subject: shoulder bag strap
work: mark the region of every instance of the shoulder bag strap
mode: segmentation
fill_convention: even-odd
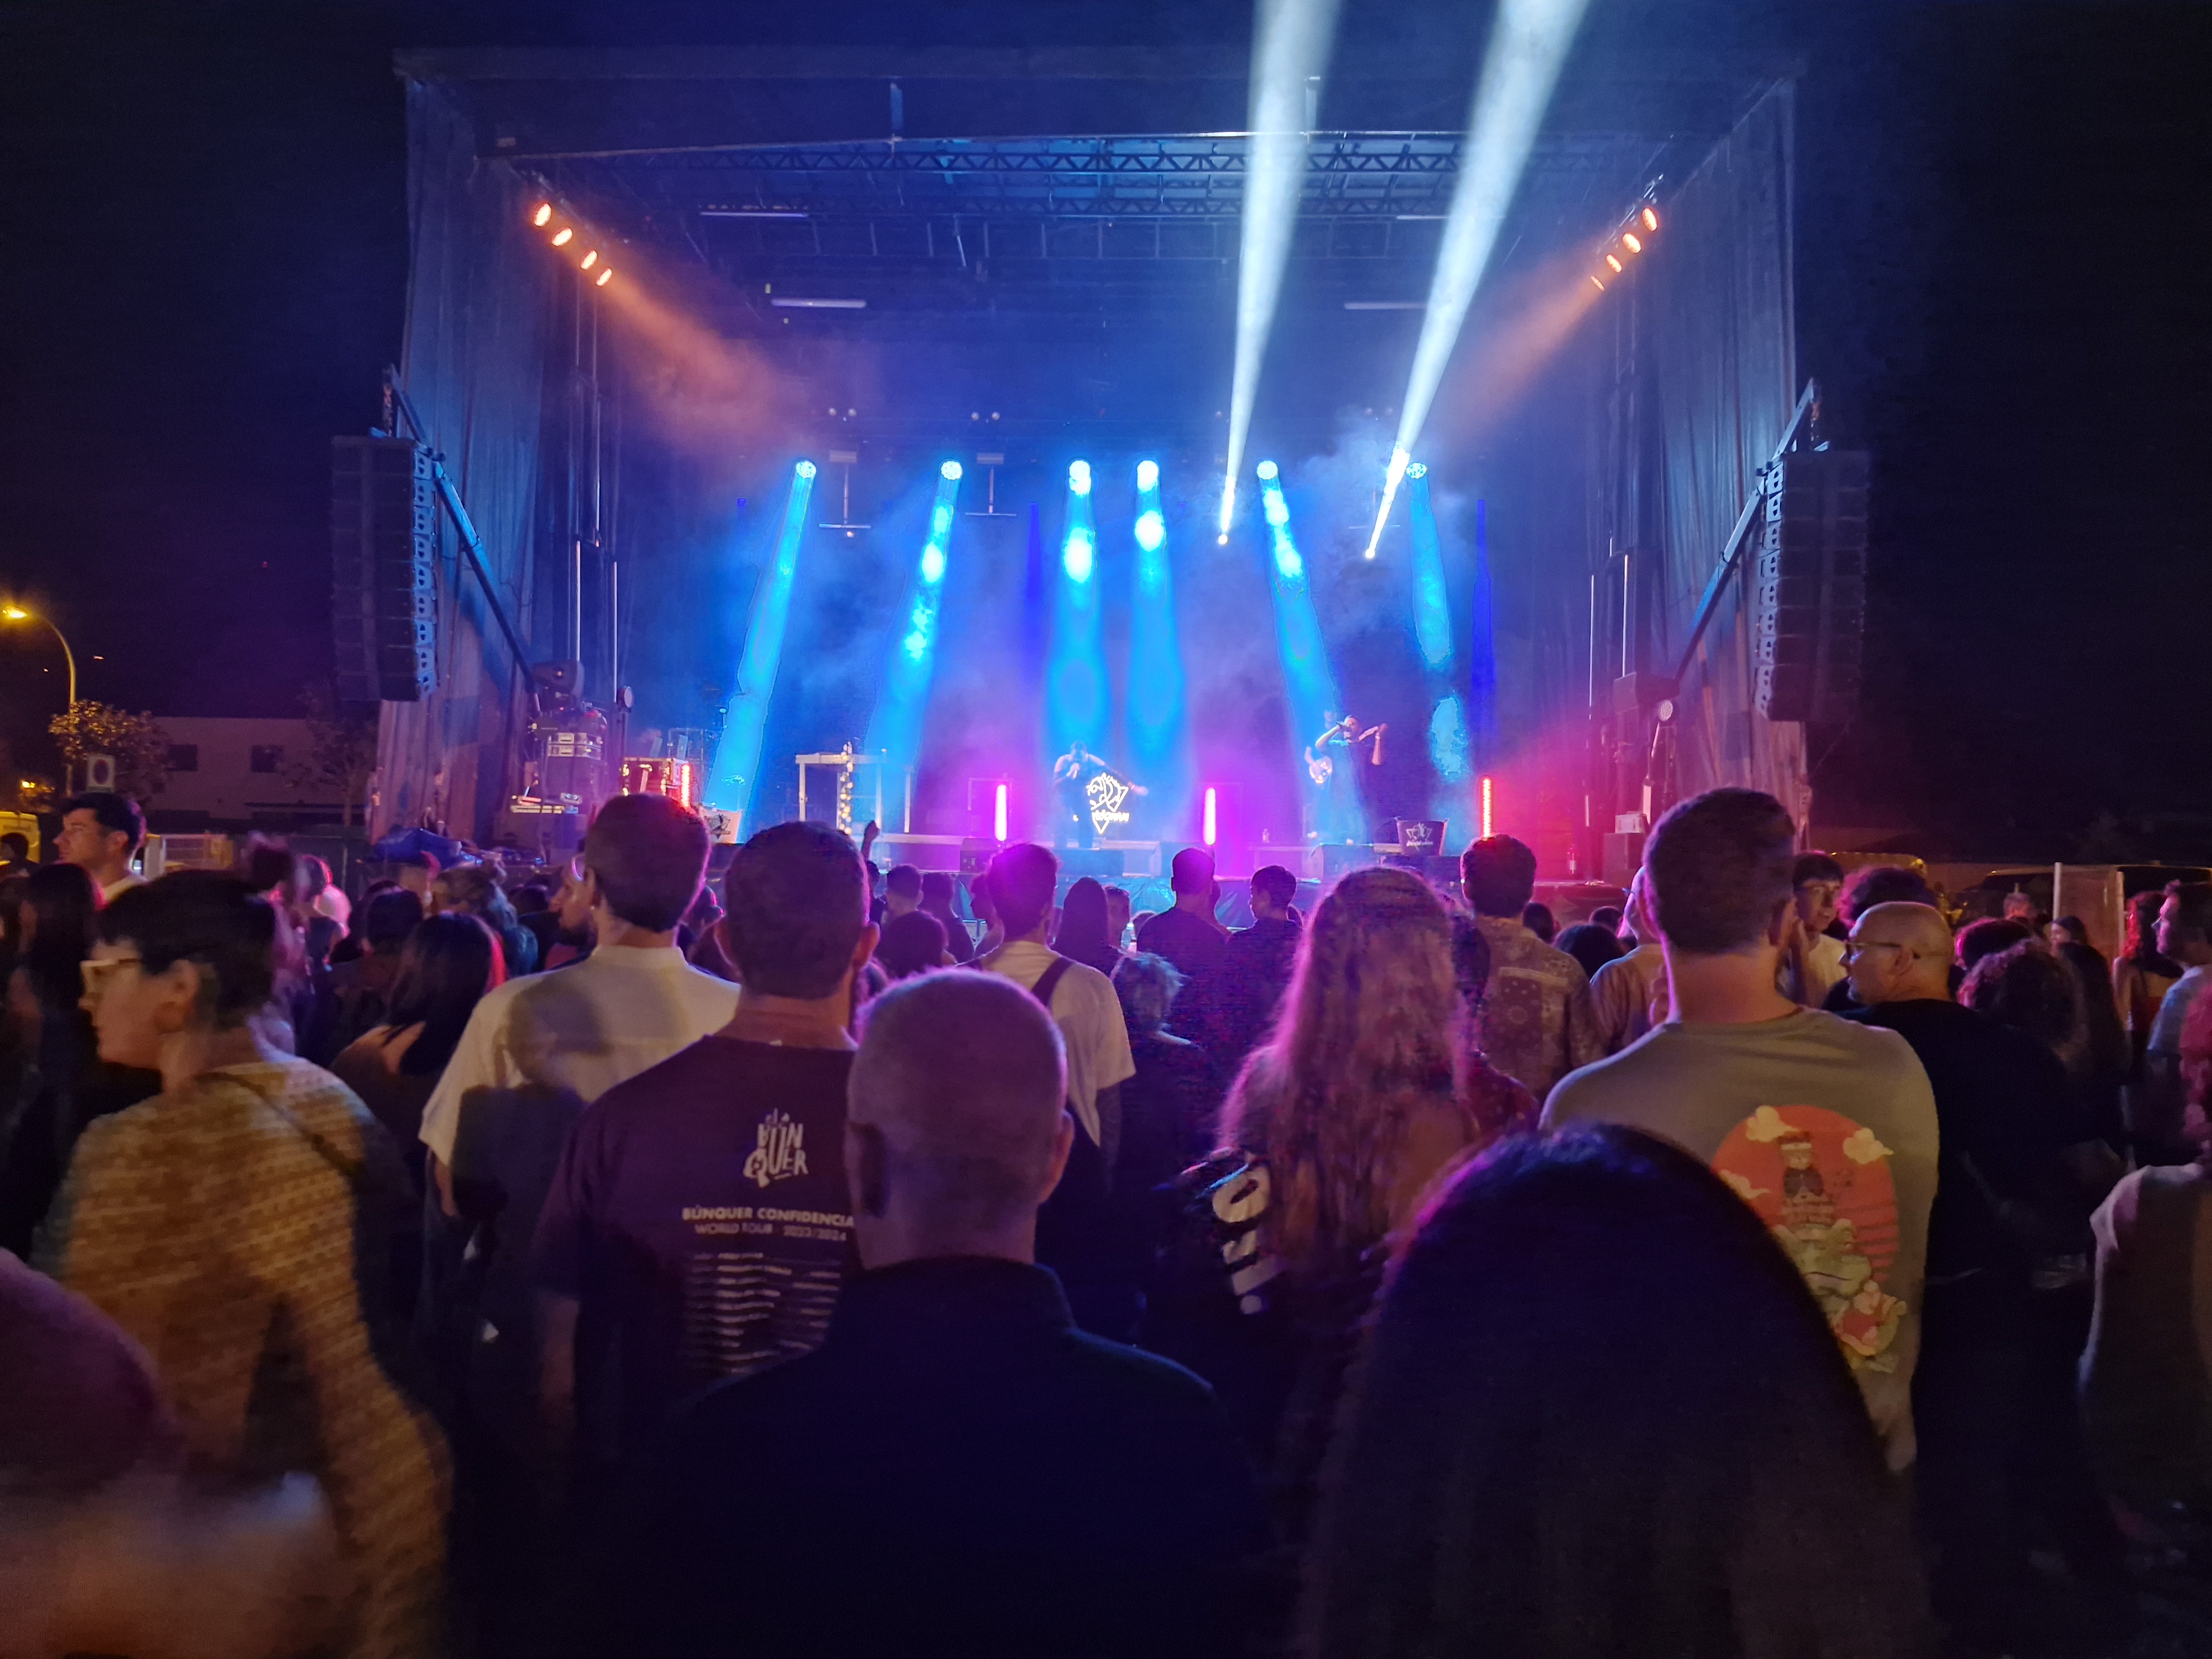
[[[1059,984],[1069,969],[1074,965],[1073,959],[1055,953],[1054,959],[1030,988],[1030,994],[1050,1014],[1052,1000]]]

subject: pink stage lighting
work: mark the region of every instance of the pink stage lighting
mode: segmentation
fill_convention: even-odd
[[[995,786],[994,813],[994,835],[996,841],[1003,844],[1008,838],[1008,786],[1002,782]]]
[[[1204,793],[1202,830],[1202,842],[1207,848],[1216,846],[1218,831],[1218,793],[1215,787],[1208,787]]]
[[[1494,834],[1493,822],[1493,779],[1486,775],[1480,779],[1480,836],[1486,840]]]

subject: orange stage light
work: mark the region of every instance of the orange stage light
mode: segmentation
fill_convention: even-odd
[[[1659,227],[1659,219],[1654,209],[1647,205],[1643,210],[1640,216],[1647,231],[1656,231]]]
[[[1614,272],[1619,273],[1624,270],[1624,267],[1620,260],[1613,254],[1607,253],[1605,257],[1606,262]]]
[[[1632,252],[1641,252],[1643,246],[1642,241],[1632,234],[1624,233],[1621,238],[1622,243]]]
[[[580,263],[580,269],[588,270],[597,264],[599,257],[598,251],[594,249],[587,252]]]
[[[552,245],[558,246],[564,246],[573,239],[574,233],[572,228],[564,228],[551,238]]]
[[[603,287],[606,284],[614,274],[612,269],[610,267],[603,270],[596,279],[594,285]]]

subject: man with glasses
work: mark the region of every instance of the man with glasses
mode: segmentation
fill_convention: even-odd
[[[1923,1524],[1936,1547],[1933,1588],[1942,1615],[1993,1641],[2006,1638],[2016,1609],[2033,1600],[2033,1575],[2008,1495],[2027,1421],[2021,1378],[2030,1370],[2032,1232],[2024,1218],[2080,1218],[2064,1158],[2069,1114],[2067,1077],[2056,1056],[2030,1036],[1956,1003],[1951,989],[1952,933],[1941,912],[1923,903],[1886,902],[1856,917],[1846,950],[1850,988],[1862,1006],[1845,1018],[1897,1032],[1911,1045],[1929,1079],[1939,1122],[1938,1183],[1929,1224],[1922,1346],[1912,1395],[1919,1449],[1915,1492]]]

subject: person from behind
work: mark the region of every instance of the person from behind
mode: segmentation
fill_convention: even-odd
[[[1491,980],[1492,960],[1488,938],[1475,918],[1456,911],[1451,915],[1453,970],[1464,1017],[1459,1029],[1462,1085],[1485,1144],[1510,1133],[1534,1130],[1539,1119],[1539,1104],[1528,1089],[1492,1066],[1475,1042],[1481,1026],[1482,1003]]]
[[[1547,1130],[1591,1121],[1616,1123],[1665,1136],[1715,1169],[1764,1221],[1820,1303],[1897,1468],[1912,1459],[1911,1384],[1917,1350],[1928,1217],[1936,1183],[1937,1120],[1927,1076],[1903,1037],[1796,1006],[1777,988],[1781,961],[1799,925],[1792,888],[1796,827],[1778,802],[1761,792],[1723,787],[1678,804],[1655,827],[1645,849],[1646,905],[1662,942],[1669,983],[1669,1018],[1638,1043],[1563,1082],[1544,1107]]]
[[[1604,929],[1617,937],[1620,935],[1625,925],[1625,913],[1621,907],[1605,905],[1593,910],[1589,920],[1590,924]]]
[[[1210,1152],[1225,1085],[1208,1051],[1167,1030],[1175,1000],[1184,982],[1165,957],[1140,954],[1121,957],[1112,978],[1129,1035],[1134,1072],[1121,1090],[1122,1127],[1121,1153],[1112,1184],[1133,1213],[1146,1211],[1150,1195]]]
[[[932,871],[922,873],[921,910],[939,921],[945,933],[946,947],[957,964],[965,965],[975,960],[975,942],[955,910],[956,879],[951,872]]]
[[[525,928],[492,868],[483,865],[463,865],[441,872],[432,885],[431,915],[452,911],[473,915],[483,922],[501,945],[504,977],[515,978],[536,972],[538,957],[537,936]]]
[[[1224,1073],[1231,1074],[1272,1028],[1291,975],[1301,933],[1301,923],[1294,910],[1298,880],[1286,867],[1273,864],[1256,869],[1249,881],[1249,901],[1255,920],[1251,927],[1231,933],[1224,947],[1217,986],[1214,1049]]]
[[[1127,1334],[1133,1319],[1134,1289],[1112,1226],[1109,1201],[1121,1141],[1121,1086],[1135,1074],[1127,1029],[1113,985],[1104,974],[1046,947],[1058,878],[1058,857],[1043,846],[1025,842],[1006,848],[994,858],[985,878],[1007,941],[978,965],[1024,988],[1050,1012],[1062,1036],[1067,1074],[1067,1103],[1078,1128],[1067,1173],[1046,1210],[1040,1236],[1039,1259],[1060,1274],[1083,1328],[1119,1337]]]
[[[1573,924],[1560,933],[1554,942],[1559,949],[1574,958],[1593,981],[1592,991],[1594,1006],[1595,994],[1595,977],[1600,970],[1625,954],[1614,931],[1593,923]]]
[[[2140,1158],[2156,1162],[2186,1163],[2194,1152],[2185,1130],[2186,1095],[2180,1039],[2191,1009],[2212,978],[2212,884],[2175,882],[2167,884],[2160,910],[2157,940],[2160,952],[2183,969],[2161,1000],[2146,1044],[2142,1083],[2136,1102],[2136,1121],[2129,1126]]]
[[[144,839],[146,829],[143,813],[136,801],[113,792],[94,791],[71,797],[62,803],[62,830],[57,841],[61,860],[85,869],[99,887],[103,903],[143,883],[145,878],[131,872],[131,863]]]
[[[1533,900],[1522,908],[1521,920],[1523,926],[1540,940],[1547,945],[1554,944],[1558,930],[1556,918],[1549,906]]]
[[[949,951],[943,924],[933,915],[916,908],[892,917],[883,924],[874,960],[891,982],[945,966],[957,965]]]
[[[1338,1441],[1307,1568],[1297,1650],[1317,1659],[1410,1659],[1426,1655],[1731,1654],[1747,1659],[1882,1659],[1931,1650],[1911,1536],[1823,1316],[1758,1220],[1698,1159],[1661,1140],[1615,1127],[1583,1126],[1553,1139],[1509,1141],[1461,1170],[1427,1206],[1385,1286]]]
[[[1171,908],[1153,916],[1136,931],[1138,951],[1165,957],[1187,980],[1205,982],[1219,963],[1228,933],[1214,917],[1218,895],[1213,857],[1201,848],[1186,848],[1174,854],[1170,881],[1176,902]]]
[[[854,981],[876,948],[866,869],[848,838],[825,824],[791,822],[760,831],[740,848],[726,876],[726,943],[742,975],[733,1013],[720,1029],[603,1094],[582,1114],[567,1143],[537,1234],[534,1270],[546,1299],[543,1406],[555,1436],[586,1428],[585,1459],[641,1451],[678,1401],[704,1384],[809,1352],[819,1342],[838,1296],[852,1240],[842,1145],[853,1046],[846,1028]],[[591,1393],[595,1379],[616,1379],[612,1395]]]
[[[1984,918],[1969,924],[1958,933],[1954,946],[1956,963],[1961,979],[1985,959],[2033,940],[2033,934],[2025,925],[2008,918]]]
[[[2080,995],[2085,1041],[2073,1079],[2082,1112],[2097,1133],[2117,1154],[2125,1152],[2124,1096],[2130,1067],[2130,1043],[2112,989],[2112,967],[2099,950],[2084,939],[2063,939],[2050,945],[2052,954],[2073,972]]]
[[[1650,918],[1645,871],[1640,867],[1631,880],[1624,921],[1635,942],[1632,947],[1591,976],[1590,994],[1598,1041],[1606,1054],[1618,1053],[1666,1020],[1668,1008],[1665,964],[1656,928]]]
[[[1082,877],[1072,884],[1062,902],[1060,915],[1052,947],[1056,953],[1091,967],[1111,978],[1124,957],[1111,937],[1109,912],[1103,886],[1092,878]]]
[[[2203,1265],[2212,1259],[2212,998],[2193,1002],[2179,1037],[2188,1106],[2185,1128],[2197,1152],[2187,1163],[2143,1166],[2122,1178],[2094,1215],[2096,1311],[2081,1369],[2081,1404],[2090,1452],[2103,1489],[2131,1514],[2137,1529],[2156,1538],[2178,1522],[2178,1544],[2212,1516],[2212,1275]]]
[[[862,1272],[847,1284],[816,1352],[714,1388],[684,1408],[636,1483],[607,1577],[607,1651],[764,1656],[884,1653],[1204,1655],[1230,1650],[1239,1637],[1238,1565],[1262,1539],[1252,1484],[1221,1408],[1204,1383],[1171,1363],[1079,1332],[1053,1275],[1034,1264],[1038,1209],[1066,1164],[1075,1134],[1059,1030],[1036,1001],[1001,975],[936,975],[896,986],[869,1006],[860,1054],[852,1061],[842,1152]]]
[[[2033,1409],[2042,1401],[2029,1386],[2036,1335],[2033,1285],[2043,1263],[2038,1234],[2080,1224],[2084,1213],[2065,1158],[2073,1115],[2064,1069],[2041,1043],[1953,999],[1951,931],[1939,910],[1918,904],[1881,904],[1860,914],[1847,948],[1859,1023],[1899,1032],[1910,1044],[1929,1077],[1939,1121],[1938,1179],[1929,1223],[1923,1342],[1913,1381],[1916,1507],[1933,1548],[1936,1609],[1972,1638],[2000,1651],[2024,1637],[2016,1620],[2033,1602],[2036,1581],[2014,1514],[2019,1497],[2007,1475],[2030,1440],[2066,1431]]]
[[[2125,1595],[2122,1544],[2089,1471],[2077,1406],[2077,1372],[2094,1316],[2091,1216],[2120,1177],[2122,1165],[2104,1140],[2080,1086],[2088,1048],[2079,983],[2074,970],[2040,940],[2031,940],[1982,960],[1967,976],[1959,995],[1966,1006],[2030,1041],[2059,1062],[2065,1082],[2060,1121],[2066,1175],[2045,1202],[2033,1208],[2034,1253],[2029,1302],[2030,1338],[2020,1370],[2022,1404],[2016,1478],[2021,1506],[2039,1519],[2064,1554],[2077,1582],[2117,1601]]]
[[[1109,915],[1109,936],[1117,951],[1123,950],[1134,942],[1132,930],[1133,908],[1131,896],[1127,889],[1118,885],[1107,885],[1104,890]]]
[[[416,894],[395,885],[367,899],[362,906],[359,956],[349,961],[337,963],[331,970],[301,1053],[319,1063],[328,1063],[368,1030],[386,1022],[390,998],[396,985],[405,943],[424,918],[423,904]]]
[[[32,867],[29,840],[22,832],[9,831],[0,835],[0,879],[27,873]]]
[[[386,1016],[337,1054],[330,1069],[361,1098],[401,1150],[418,1197],[427,1189],[421,1126],[426,1105],[482,997],[504,982],[503,956],[498,941],[481,919],[465,911],[448,910],[422,921],[409,932],[396,957],[396,970]],[[396,896],[411,905],[414,896],[402,891]]]
[[[425,1111],[422,1134],[441,1193],[450,1206],[456,1153],[465,1120],[482,1105],[486,1114],[543,1115],[541,1146],[557,1149],[570,1118],[606,1091],[725,1025],[735,1007],[738,988],[691,967],[674,945],[675,931],[703,878],[708,835],[698,816],[665,795],[618,796],[602,807],[587,833],[570,902],[586,915],[597,944],[590,956],[563,972],[509,980],[480,1002]]]
[[[1285,1537],[1300,1537],[1339,1391],[1392,1236],[1411,1221],[1423,1191],[1440,1170],[1486,1139],[1457,1066],[1461,1021],[1449,915],[1437,893],[1414,873],[1372,867],[1350,873],[1323,897],[1307,927],[1284,1012],[1267,1042],[1249,1058],[1224,1108],[1220,1152],[1183,1178],[1181,1235],[1158,1266],[1147,1305],[1144,1346],[1188,1365],[1218,1389],[1273,1494]]]
[[[251,1024],[272,992],[279,917],[231,874],[186,871],[122,894],[100,914],[100,938],[85,975],[103,1058],[161,1073],[161,1093],[86,1130],[47,1231],[46,1259],[56,1279],[110,1316],[145,1352],[180,1423],[188,1457],[209,1479],[252,1483],[289,1470],[311,1474],[329,1494],[346,1561],[361,1584],[342,1653],[412,1656],[437,1641],[445,1540],[444,1449],[437,1428],[400,1386],[399,1290],[389,1281],[409,1200],[397,1152],[359,1100],[327,1072],[267,1047]]]
[[[887,921],[920,909],[923,895],[923,874],[915,866],[900,863],[890,867],[884,881],[884,921]]]
[[[1492,1064],[1527,1087],[1541,1102],[1560,1078],[1603,1054],[1587,978],[1578,963],[1538,938],[1520,919],[1533,894],[1537,866],[1534,852],[1514,837],[1500,836],[1474,842],[1462,857],[1462,889],[1491,946],[1492,972],[1483,1003],[1479,1045]]]
[[[1794,974],[1795,983],[1791,989],[1796,1000],[1809,1006],[1823,1006],[1829,994],[1846,977],[1843,941],[1829,933],[1836,921],[1845,874],[1840,864],[1829,854],[1813,852],[1800,854],[1792,870],[1793,893],[1800,927],[1798,950],[1785,969]]]

